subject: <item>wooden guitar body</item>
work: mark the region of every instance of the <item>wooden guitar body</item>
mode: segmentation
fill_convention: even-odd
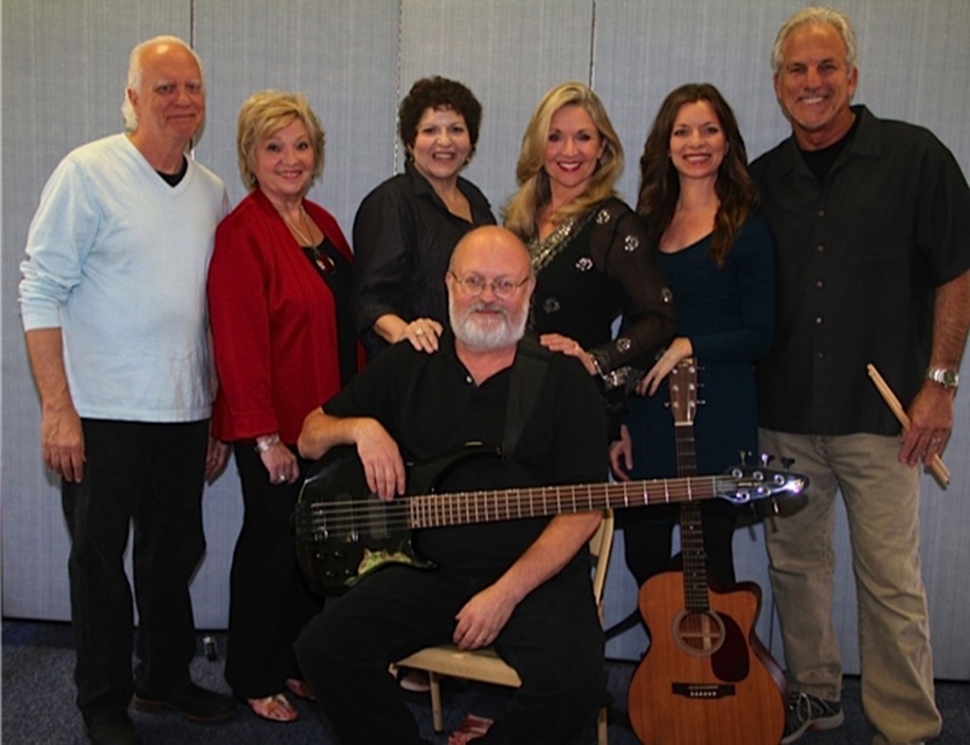
[[[628,712],[635,733],[645,745],[777,745],[783,734],[786,716],[784,675],[754,633],[761,602],[760,588],[753,582],[737,583],[728,588],[710,588],[707,578],[707,564],[700,503],[682,503],[680,513],[682,571],[667,571],[649,578],[639,590],[638,606],[650,633],[651,645],[634,675],[628,693]],[[697,364],[693,358],[686,358],[671,371],[668,384],[674,421],[678,473],[683,476],[697,473],[693,421],[697,405]]]
[[[686,609],[683,573],[671,570],[651,577],[639,591],[639,607],[650,632],[651,644],[629,687],[630,722],[639,739],[647,745],[778,745],[785,724],[784,679],[780,669],[754,634],[761,598],[760,588],[753,582],[738,583],[726,591],[708,590],[709,610],[690,611]]]

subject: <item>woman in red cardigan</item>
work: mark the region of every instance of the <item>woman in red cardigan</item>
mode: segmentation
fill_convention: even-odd
[[[213,436],[232,443],[246,511],[233,556],[228,643],[225,677],[237,698],[245,700],[257,716],[276,721],[293,721],[299,715],[285,691],[307,698],[311,694],[302,681],[291,646],[301,628],[320,608],[299,574],[289,521],[308,462],[299,459],[295,445],[304,417],[336,393],[360,367],[364,358],[356,337],[353,315],[351,251],[333,216],[304,197],[324,166],[324,131],[303,95],[265,90],[248,98],[239,114],[237,148],[241,175],[250,193],[219,226],[208,278],[208,296],[219,386],[212,417]]]

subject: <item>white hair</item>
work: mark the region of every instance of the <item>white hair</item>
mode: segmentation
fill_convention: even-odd
[[[829,25],[837,31],[842,39],[846,48],[846,63],[850,74],[857,64],[857,42],[855,33],[852,25],[845,13],[834,8],[822,6],[808,6],[793,14],[783,25],[778,33],[771,52],[771,64],[773,73],[777,75],[781,70],[783,63],[783,47],[789,36],[795,29],[805,25]]]
[[[160,35],[140,43],[133,48],[130,54],[126,88],[121,109],[124,120],[125,130],[130,133],[135,131],[138,126],[138,118],[128,94],[129,90],[141,94],[142,74],[142,55],[150,47],[163,44],[178,45],[182,47],[190,53],[198,65],[201,74],[203,69],[201,61],[196,53],[188,44],[178,37],[171,35]]]

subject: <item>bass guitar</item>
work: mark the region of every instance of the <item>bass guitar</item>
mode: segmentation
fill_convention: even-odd
[[[783,673],[753,632],[762,600],[759,586],[746,581],[718,591],[709,587],[700,504],[693,502],[681,504],[680,518],[683,571],[665,571],[648,579],[639,591],[639,609],[650,632],[651,643],[646,656],[635,671],[628,693],[628,711],[635,734],[645,745],[695,745],[706,742],[721,745],[777,745],[783,733],[786,716]],[[669,375],[670,406],[674,419],[678,473],[688,478],[697,474],[693,425],[697,404],[697,361],[689,358],[681,362]]]
[[[770,497],[799,494],[808,483],[804,476],[761,468],[733,467],[722,475],[630,482],[528,487],[440,494],[434,492],[440,480],[470,457],[500,457],[497,448],[473,442],[457,453],[408,469],[407,485],[416,494],[384,502],[370,492],[356,450],[351,445],[332,448],[310,468],[295,509],[294,520],[298,561],[312,589],[321,594],[338,594],[386,563],[399,563],[421,568],[434,568],[412,547],[411,530],[619,508],[685,502],[719,497],[740,504]]]

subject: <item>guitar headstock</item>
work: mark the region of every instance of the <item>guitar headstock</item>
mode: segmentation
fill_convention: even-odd
[[[697,395],[697,374],[698,366],[695,358],[689,357],[680,361],[670,372],[668,378],[670,408],[676,426],[692,425],[698,402]]]
[[[800,474],[759,467],[751,467],[739,464],[728,469],[723,476],[718,478],[716,484],[717,496],[735,504],[744,504],[768,498],[779,497],[792,497],[802,493],[809,483],[808,477]]]

